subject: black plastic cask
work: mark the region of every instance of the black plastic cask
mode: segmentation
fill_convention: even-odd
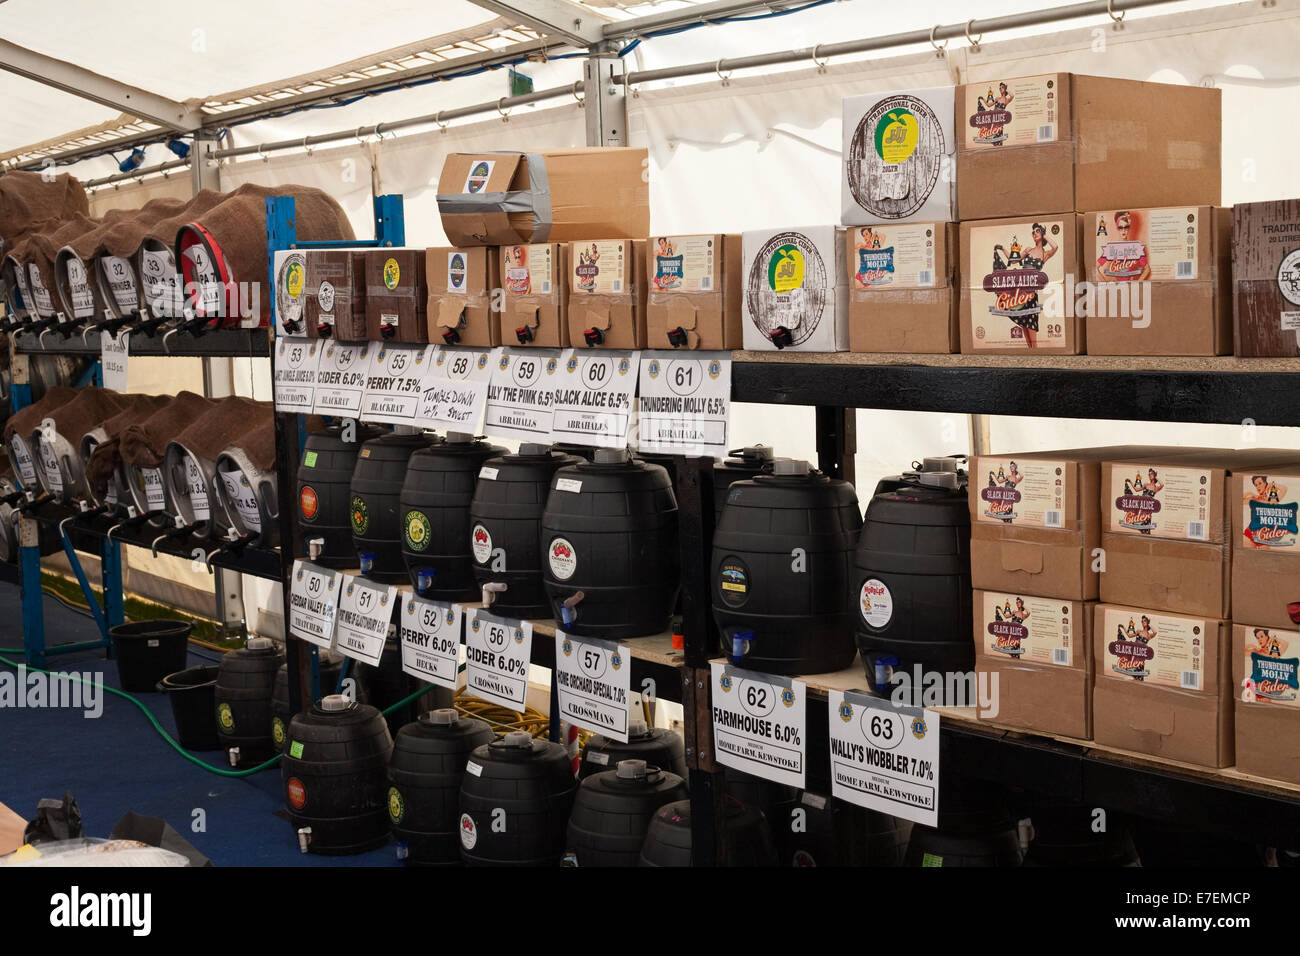
[[[727,829],[726,843],[728,856],[718,864],[730,867],[769,867],[778,865],[778,855],[770,830],[760,810],[741,804],[729,796],[725,802],[725,813],[723,824]],[[645,867],[686,867],[692,865],[691,815],[690,800],[683,800],[662,806],[651,820],[637,865]]]
[[[344,424],[334,425],[308,435],[297,474],[298,496],[298,555],[308,555],[308,542],[316,538],[323,538],[323,548],[314,562],[328,568],[354,568],[358,566],[352,535],[350,516],[351,481],[362,444],[380,436],[383,432],[372,426],[353,421],[348,427],[354,429],[355,441],[343,441]]]
[[[240,767],[248,767],[269,759],[279,752],[272,737],[274,684],[277,672],[284,662],[284,655],[269,638],[249,638],[244,648],[224,654],[221,659],[214,693],[215,717],[222,749],[240,748],[233,765]]]
[[[350,482],[349,519],[354,548],[359,558],[370,554],[368,576],[385,583],[400,583],[408,580],[402,553],[402,532],[399,501],[409,459],[414,452],[431,446],[438,439],[422,433],[408,434],[391,433],[362,443]],[[368,562],[363,559],[359,563],[364,571]]]
[[[272,742],[277,751],[282,750],[288,727],[293,715],[290,704],[287,663],[277,670],[274,681],[272,700]],[[339,692],[337,687],[343,664],[343,658],[328,660],[322,655],[318,666],[320,698]]]
[[[686,779],[688,774],[685,758],[685,746],[682,736],[671,729],[648,726],[644,720],[633,718],[629,723],[627,743],[597,734],[590,737],[583,748],[577,778],[582,780],[590,776],[615,769],[620,760],[638,759]]]
[[[636,759],[621,760],[614,769],[591,776],[582,781],[575,796],[567,828],[568,859],[578,866],[621,867],[636,867],[651,820],[658,809],[668,803],[688,799],[687,787],[681,777]]]

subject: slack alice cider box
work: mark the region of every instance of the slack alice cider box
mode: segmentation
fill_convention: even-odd
[[[568,244],[568,264],[569,304],[568,309],[569,339],[574,346],[637,349],[646,348],[646,310],[645,241],[617,240],[574,241]]]
[[[499,256],[496,249],[487,247],[434,247],[426,250],[425,274],[428,285],[427,315],[429,340],[436,343],[482,347],[502,345],[499,315],[492,307],[492,295],[499,286]]]
[[[567,243],[552,243],[504,245],[500,249],[500,273],[505,294],[501,320],[502,337],[506,344],[546,347],[568,347],[570,343],[567,315],[569,296]]]
[[[997,674],[998,714],[981,718],[1002,725],[1073,738],[1091,739],[1092,730],[1093,647],[1090,641],[1094,603],[1039,597],[1016,592],[976,590],[973,595],[976,671]]]
[[[647,305],[647,348],[726,350],[742,348],[742,239],[738,233],[651,237],[646,248],[646,270],[649,282]]]
[[[1291,616],[1291,609],[1300,599],[1300,529],[1297,516],[1300,511],[1300,462],[1273,467],[1247,468],[1235,472],[1229,479],[1228,506],[1232,516],[1233,531],[1231,584],[1233,620],[1242,624],[1289,628],[1298,626]]]
[[[1300,784],[1300,631],[1240,625],[1234,626],[1232,660],[1235,722],[1236,769],[1244,773]]]
[[[867,353],[950,353],[959,350],[956,278],[958,226],[953,222],[911,223],[846,227],[846,252],[849,281],[849,351]]]
[[[1093,628],[1095,679],[1093,694],[1093,738],[1098,744],[1212,768],[1231,766],[1234,755],[1231,644],[1231,625],[1215,618],[1197,618],[1140,608],[1101,604],[1095,607]]]

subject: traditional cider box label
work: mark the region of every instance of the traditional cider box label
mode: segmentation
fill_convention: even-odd
[[[711,235],[658,237],[651,240],[652,254],[651,282],[653,291],[693,293],[716,291],[715,272],[719,251],[716,247],[716,237]]]
[[[504,284],[507,294],[520,296],[531,295],[550,296],[553,290],[553,250],[550,244],[508,245],[504,256]]]
[[[942,227],[936,223],[855,226],[849,229],[854,238],[853,260],[849,263],[852,288],[857,291],[881,289],[927,289],[936,287],[936,241],[942,241]]]
[[[1097,276],[1100,281],[1191,280],[1197,279],[1198,233],[1198,209],[1192,208],[1117,210],[1097,214],[1093,223],[1098,247]]]
[[[1255,549],[1275,549],[1281,553],[1296,554],[1299,531],[1297,513],[1300,509],[1300,475],[1282,475],[1257,473],[1242,476],[1242,511],[1243,547]]]
[[[1058,110],[1061,92],[1057,75],[1038,76],[992,81],[986,84],[971,84],[966,87],[965,112],[967,123],[963,136],[965,147],[995,148],[1001,146],[1052,142],[1058,139]]]
[[[1067,345],[1063,320],[1065,270],[1060,248],[1066,226],[1061,220],[1027,220],[1016,223],[971,228],[967,256],[974,348],[983,349],[1063,347]],[[1047,308],[1054,301],[1056,308]]]
[[[1290,707],[1300,707],[1300,655],[1300,633],[1258,627],[1247,630],[1244,651],[1244,677],[1242,681],[1241,700],[1250,703],[1275,703]]]
[[[1001,655],[1015,660],[1069,667],[1073,662],[1073,650],[1077,637],[1072,606],[1066,602],[1002,592],[983,592],[984,647],[992,656]]]
[[[1107,530],[1118,533],[1201,541],[1207,540],[1211,500],[1212,476],[1209,470],[1135,464],[1131,466],[1116,465],[1112,468]]]
[[[998,458],[985,456],[976,460],[979,473],[971,473],[970,482],[978,487],[979,504],[977,521],[986,523],[1057,529],[1064,528],[1064,503],[1069,492],[1066,462],[1031,459]]]
[[[1206,621],[1124,608],[1106,608],[1103,617],[1103,632],[1106,638],[1104,672],[1108,676],[1154,685],[1197,691],[1204,689]]]

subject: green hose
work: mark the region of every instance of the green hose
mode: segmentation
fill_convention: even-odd
[[[153,727],[163,738],[169,744],[186,759],[205,770],[224,777],[240,778],[253,774],[270,767],[279,761],[281,755],[277,755],[262,763],[246,770],[229,770],[211,765],[188,752],[166,732],[149,709],[137,698],[126,692],[103,684],[103,690],[130,701],[143,712]],[[428,687],[416,691],[384,709],[381,713],[386,715],[428,692]],[[65,676],[84,684],[91,683],[84,678],[67,672],[57,672],[60,676]],[[25,665],[0,656],[0,662],[16,669]],[[27,665],[27,670],[45,674],[57,673]]]

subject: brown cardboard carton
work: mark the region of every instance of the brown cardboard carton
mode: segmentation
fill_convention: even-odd
[[[426,314],[428,294],[425,276],[425,250],[389,248],[363,252],[366,287],[366,312],[367,334],[369,340],[399,343],[424,343],[428,341]]]
[[[309,249],[304,251],[305,286],[303,316],[308,336],[315,338],[335,338],[342,341],[367,341],[365,298],[366,294],[363,254],[358,251],[339,249],[321,250]]]
[[[1093,650],[1090,638],[1094,604],[1011,592],[975,590],[973,597],[977,672],[997,675],[998,714],[980,717],[997,723],[1038,732],[1083,739],[1091,738],[1092,712]]]
[[[1297,680],[1300,650],[1300,632],[1242,625],[1233,628],[1233,651],[1232,655],[1236,766],[1240,772],[1300,784],[1300,684]]]
[[[1082,218],[1070,212],[961,223],[959,246],[961,258],[960,349],[965,354],[1083,354],[1085,347],[1085,321],[1074,305],[1070,284],[1082,277],[1079,237]]]
[[[1100,604],[1095,607],[1093,633],[1096,676],[1093,694],[1093,737],[1098,744],[1213,768],[1233,764],[1233,720],[1229,626],[1226,621],[1169,614],[1149,609]]]
[[[584,237],[643,238],[649,233],[647,149],[595,147],[520,152],[456,153],[447,155],[438,182],[438,201],[443,227],[449,241],[456,246],[499,245],[573,241]]]
[[[1300,601],[1300,536],[1297,532],[1297,515],[1300,511],[1300,463],[1236,471],[1229,479],[1228,507],[1232,517],[1233,536],[1232,571],[1232,606],[1234,621],[1274,627],[1295,627],[1289,608]]]
[[[1230,242],[1231,213],[1226,207],[1186,206],[1157,209],[1118,209],[1088,213],[1084,219],[1084,264],[1095,295],[1089,302],[1087,351],[1099,355],[1229,355],[1232,345]]]
[[[1233,207],[1232,267],[1235,311],[1236,354],[1240,356],[1300,356],[1300,198],[1277,201],[1239,204]]]
[[[959,87],[956,101],[958,217],[964,221],[1003,216],[1025,216],[1044,209],[1083,211],[1131,206],[1219,205],[1221,193],[1221,93],[1217,89],[1058,73],[1028,77],[986,80]]]
[[[565,278],[568,271],[568,246],[564,243],[506,245],[500,248],[500,273],[505,294],[501,320],[502,336],[506,343],[547,347],[568,347],[570,343],[567,312],[569,299],[569,285]]]
[[[739,234],[708,234],[700,235],[654,237],[647,243],[645,268],[649,282],[647,305],[647,347],[656,348],[727,350],[742,348],[742,240]]]
[[[1119,604],[1135,604],[1164,611],[1173,611],[1225,619],[1231,614],[1231,550],[1224,544],[1166,540],[1154,537],[1137,537],[1106,532],[1101,535],[1101,546],[1105,554],[1105,572],[1100,577],[1100,596],[1103,601]]]
[[[576,346],[637,349],[646,348],[646,303],[645,242],[641,240],[584,241],[568,243],[568,264],[569,304],[568,311],[569,341]]]
[[[492,309],[494,292],[499,286],[499,250],[486,247],[457,248],[453,247],[434,247],[426,250],[425,273],[428,286],[427,317],[429,342],[484,347],[502,345],[499,313]]]
[[[948,353],[958,351],[960,343],[957,321],[958,295],[956,285],[958,255],[957,224],[940,222],[863,226],[846,228],[846,252],[849,276],[849,338],[851,351],[869,353]]]

